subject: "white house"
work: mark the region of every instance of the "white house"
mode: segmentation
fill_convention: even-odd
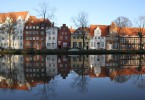
[[[57,40],[58,32],[58,28],[56,27],[51,27],[47,29],[46,30],[46,48],[49,49],[57,49]]]
[[[15,49],[23,49],[23,33],[25,22],[28,20],[29,16],[29,12],[27,11],[23,11],[25,12],[12,12],[4,13],[0,13],[0,47],[7,48],[9,47],[9,42],[10,44],[10,48]],[[10,32],[10,37],[9,36],[8,30],[10,30],[9,24],[12,28],[11,33]],[[16,23],[15,24],[11,22],[13,21],[11,20],[16,20]],[[9,37],[10,39],[9,41]]]
[[[101,49],[106,49],[106,38],[107,30],[107,26],[96,26],[96,28],[94,29],[90,28],[91,31],[92,29],[92,34],[93,34],[90,40],[89,45],[89,49],[98,49],[96,50]]]

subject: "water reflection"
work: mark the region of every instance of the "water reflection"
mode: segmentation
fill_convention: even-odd
[[[89,85],[93,79],[98,78],[102,78],[109,77],[112,82],[120,83],[124,83],[129,81],[127,80],[133,80],[133,84],[137,87],[143,89],[145,89],[145,77],[143,77],[143,74],[145,74],[145,55],[140,55],[142,54],[134,55],[136,54],[132,55],[82,55],[78,56],[60,55],[5,55],[0,57],[0,88],[4,89],[19,90],[32,90],[33,87],[36,87],[36,91],[34,95],[38,96],[38,93],[40,99],[47,99],[51,96],[55,97],[57,95],[56,90],[58,83],[56,78],[59,76],[63,79],[67,79],[68,75],[75,74],[71,80],[70,86],[72,90],[77,91],[84,94],[88,92]]]

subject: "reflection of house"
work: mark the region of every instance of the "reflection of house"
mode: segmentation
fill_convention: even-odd
[[[101,67],[105,67],[105,55],[89,55],[90,68],[93,69],[95,75],[98,76],[101,72]]]
[[[1,59],[0,64],[1,64],[0,67],[0,73],[3,73],[0,80],[2,81],[3,79],[6,80],[7,85],[11,86],[9,85],[13,84],[14,81],[17,81],[17,84],[20,85],[24,84],[25,83],[25,79],[23,65],[23,55],[6,55]]]
[[[46,70],[47,76],[56,76],[58,74],[57,65],[57,55],[47,55],[46,58]]]
[[[71,68],[71,64],[70,57],[65,55],[59,55],[58,58],[58,69],[59,75],[60,73],[64,80],[66,77],[67,77],[70,72]]]
[[[57,49],[57,40],[58,32],[58,28],[56,27],[48,27],[50,28],[46,29],[46,48],[49,49]]]
[[[24,63],[25,61],[24,66],[24,72],[26,79],[41,78],[43,79],[46,75],[46,71],[45,60],[45,55],[26,55],[28,56],[24,56]]]
[[[109,33],[109,26],[103,25],[91,25],[90,28],[90,34],[92,38],[90,39],[89,48],[92,49],[106,49],[106,37]]]
[[[89,62],[89,56],[87,55],[82,55],[78,56],[72,56],[71,59],[71,67],[74,71],[78,73],[78,74],[81,73],[85,74],[88,73],[90,67]],[[82,71],[83,71],[83,72],[82,73]]]
[[[67,24],[63,24],[63,26],[61,26],[61,27],[58,34],[58,47],[59,49],[64,48],[70,48],[71,36],[71,32],[67,26],[65,25]]]

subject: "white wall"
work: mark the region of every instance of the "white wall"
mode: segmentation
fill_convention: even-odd
[[[89,49],[105,49],[106,47],[106,37],[101,36],[101,31],[98,26],[94,31],[94,35],[90,40],[89,45]]]
[[[57,55],[47,55],[46,58],[46,72],[48,76],[53,76],[57,75],[58,72],[57,67]]]
[[[51,27],[47,29],[46,32],[46,48],[49,49],[57,49],[57,40],[58,32],[58,28],[56,27]]]

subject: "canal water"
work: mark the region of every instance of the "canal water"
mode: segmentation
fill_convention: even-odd
[[[0,100],[145,100],[145,55],[139,54],[125,55],[121,55],[116,55],[0,55]]]

